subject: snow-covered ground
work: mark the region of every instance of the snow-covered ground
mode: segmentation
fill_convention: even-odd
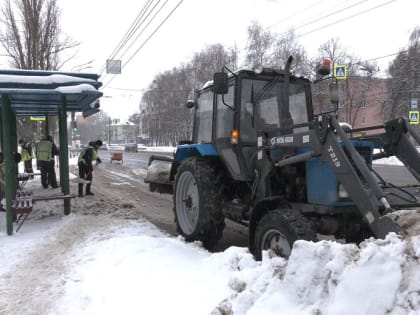
[[[322,241],[315,243],[300,241],[296,242],[289,261],[266,254],[262,262],[256,262],[246,248],[231,247],[221,253],[210,253],[203,249],[200,243],[185,243],[181,237],[169,236],[145,220],[108,220],[99,215],[96,221],[89,222],[91,216],[85,216],[76,212],[68,216],[48,217],[30,225],[24,225],[23,229],[12,236],[5,236],[5,215],[0,212],[0,314],[55,314],[59,315],[96,314],[165,314],[178,315],[273,314],[344,315],[420,314],[420,236],[403,239],[391,233],[385,240],[367,240],[358,247],[354,245],[345,245],[332,241]],[[46,272],[40,275],[36,273],[38,264],[44,265]],[[69,244],[69,240],[79,233],[77,244]],[[30,304],[23,294],[35,295]],[[395,163],[389,160],[381,163]]]

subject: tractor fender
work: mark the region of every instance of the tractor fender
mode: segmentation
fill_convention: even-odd
[[[174,162],[178,163],[179,164],[185,159],[189,157],[196,156],[202,157],[206,156],[211,157],[217,157],[218,155],[216,148],[211,144],[185,144],[187,145],[182,145],[178,146],[174,157]]]
[[[174,180],[177,170],[182,161],[187,158],[196,156],[197,157],[219,157],[216,148],[211,144],[186,144],[184,145],[179,145],[174,155],[172,167],[170,175],[171,180]]]
[[[255,205],[252,211],[249,222],[248,242],[251,253],[255,253],[255,245],[254,241],[255,235],[255,231],[258,223],[264,214],[265,214],[271,210],[277,209],[280,204],[284,204],[286,202],[285,199],[280,196],[273,196],[261,200]]]

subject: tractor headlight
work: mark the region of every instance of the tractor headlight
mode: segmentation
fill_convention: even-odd
[[[349,194],[348,193],[342,184],[338,184],[338,197],[341,199],[345,199],[349,198]]]

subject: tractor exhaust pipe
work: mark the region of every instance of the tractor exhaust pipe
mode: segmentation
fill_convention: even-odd
[[[279,102],[282,104],[281,109],[281,126],[282,134],[288,134],[293,132],[293,121],[290,112],[289,96],[290,74],[290,70],[291,64],[293,61],[293,56],[289,56],[286,62],[284,70],[284,90],[282,102]]]

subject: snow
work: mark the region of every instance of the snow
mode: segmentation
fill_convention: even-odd
[[[66,216],[46,217],[31,224],[11,236],[6,236],[4,231],[5,219],[4,214],[0,212],[0,314],[68,314],[172,314],[209,314],[214,315],[231,314],[264,315],[319,314],[420,315],[420,235],[404,239],[390,233],[385,240],[368,239],[359,246],[326,240],[315,243],[303,241],[296,242],[289,260],[277,257],[266,251],[261,262],[256,262],[246,247],[231,247],[220,253],[211,253],[202,248],[199,242],[187,243],[180,237],[170,236],[145,220],[117,220],[89,221],[91,217],[76,213]],[[3,293],[20,291],[18,284],[9,280],[14,277],[21,281],[27,277],[33,283],[25,292],[35,297],[32,304],[24,304],[16,294],[16,301],[7,300],[13,295]],[[91,231],[81,235],[76,244],[70,244],[71,233],[80,233],[82,226],[89,226]],[[39,264],[48,264],[47,273],[39,276],[29,271]],[[51,243],[58,244],[64,248],[49,248],[47,257],[36,257],[44,247],[51,247]],[[18,273],[17,265],[27,272]],[[60,268],[59,257],[65,261]],[[29,264],[33,259],[37,264]]]
[[[379,159],[374,161],[373,163],[376,164],[395,165],[397,165],[401,166],[405,165],[397,158],[398,157],[392,156],[391,157]],[[375,154],[381,152],[377,149],[373,149]],[[420,147],[417,147],[417,149],[420,153]]]
[[[68,75],[58,74],[52,74],[47,76],[33,75],[17,75],[9,74],[11,75],[3,74],[0,77],[0,83],[10,83],[29,84],[50,85],[55,83],[59,84],[66,83],[75,83],[73,82],[79,83],[83,82],[87,84],[96,84],[98,83],[94,80],[80,77],[76,77]],[[19,70],[12,70],[19,73]],[[26,74],[30,71],[25,70]],[[33,73],[35,74],[38,72],[34,71]]]

